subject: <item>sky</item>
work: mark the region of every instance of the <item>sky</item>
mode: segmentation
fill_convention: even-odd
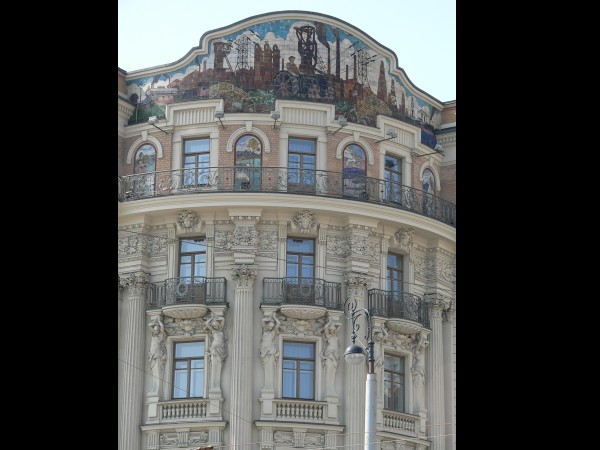
[[[118,0],[118,67],[126,71],[131,71],[159,66],[175,62],[184,56],[194,47],[198,46],[201,36],[205,33],[234,23],[252,16],[278,11],[299,10],[325,14],[338,18],[357,28],[396,54],[400,66],[414,85],[442,102],[456,100],[456,0],[301,0],[297,2],[287,2],[280,0],[218,0],[210,2],[199,0]]]

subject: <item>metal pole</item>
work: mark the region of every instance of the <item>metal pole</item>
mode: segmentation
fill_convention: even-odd
[[[371,333],[369,333],[368,352],[369,350],[368,371],[366,382],[365,415],[365,435],[364,450],[375,450],[375,424],[376,382],[374,367],[374,343],[372,339]],[[371,329],[370,316],[367,316],[369,323],[369,330]]]

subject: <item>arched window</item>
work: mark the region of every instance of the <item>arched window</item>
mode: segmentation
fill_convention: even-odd
[[[235,190],[244,190],[257,191],[260,189],[262,150],[262,143],[256,136],[248,134],[242,136],[236,141],[235,148]]]
[[[343,155],[344,167],[343,165],[344,183],[344,195],[347,196],[368,199],[367,185],[366,180],[366,153],[361,147],[355,144],[349,144],[344,150]]]
[[[152,195],[154,191],[154,173],[156,170],[156,151],[153,145],[149,144],[143,144],[136,152],[134,162],[134,174],[139,175],[140,176],[135,177],[135,189],[136,195]]]

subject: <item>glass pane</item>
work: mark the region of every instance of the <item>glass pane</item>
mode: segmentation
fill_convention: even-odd
[[[284,342],[283,353],[284,357],[294,357],[299,358],[314,359],[314,344],[310,343],[288,342]]]
[[[191,382],[190,397],[203,397],[204,375],[204,369],[193,369],[191,372]]]
[[[315,141],[311,140],[298,139],[290,138],[288,141],[288,152],[305,153],[315,153]]]
[[[283,373],[282,396],[285,397],[289,397],[296,398],[296,371],[287,369],[284,368]]]
[[[205,152],[209,151],[210,147],[208,138],[203,138],[205,139],[201,139],[191,140],[185,141],[184,153],[197,153],[205,151]]]
[[[392,268],[397,268],[395,269],[401,268],[401,264],[400,257],[397,255],[388,255],[387,258],[387,267]]]
[[[187,255],[182,255],[180,258],[180,262],[183,264],[191,264],[192,258],[191,256]]]
[[[192,360],[191,363],[191,368],[194,369],[204,369],[204,360],[202,359],[198,359],[200,360]]]
[[[186,264],[184,265],[180,265],[179,276],[179,277],[183,277],[188,278],[186,277],[191,277],[191,265]]]
[[[190,156],[185,156],[184,159],[184,168],[195,168],[196,166],[196,156],[192,155]]]
[[[306,372],[300,371],[300,391],[299,398],[312,399],[314,398],[313,379],[313,372]]]
[[[175,371],[174,378],[173,398],[187,398],[187,371]]]
[[[206,274],[206,267],[205,263],[201,262],[199,262],[195,264],[194,271],[194,276],[197,277],[204,277]]]
[[[290,251],[295,252],[310,253],[314,253],[314,240],[308,239],[304,240],[294,239],[288,239],[287,244],[287,250]]]
[[[187,369],[188,366],[187,361],[176,361],[175,364],[175,369]]]
[[[206,243],[204,239],[194,239],[192,240],[181,240],[180,252],[205,252],[206,247]]]
[[[200,357],[204,356],[204,342],[188,342],[186,343],[177,343],[175,347],[175,358],[190,357]]]

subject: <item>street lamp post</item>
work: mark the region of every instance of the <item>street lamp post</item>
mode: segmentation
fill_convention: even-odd
[[[349,298],[346,302],[344,309],[344,315],[352,321],[352,344],[345,350],[344,357],[347,363],[357,365],[364,362],[365,358],[364,349],[356,343],[357,331],[361,328],[356,319],[361,315],[364,315],[367,321],[367,332],[366,336],[368,348],[368,370],[366,382],[365,415],[365,431],[364,450],[375,450],[375,387],[376,383],[375,374],[374,343],[372,333],[372,317],[368,310],[363,308],[357,309],[356,302]]]

